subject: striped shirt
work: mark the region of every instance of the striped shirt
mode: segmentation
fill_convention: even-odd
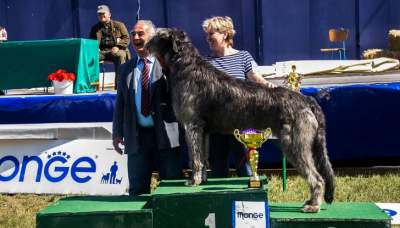
[[[225,56],[220,57],[208,56],[205,59],[215,67],[233,77],[235,77],[241,79],[246,79],[247,77],[247,73],[253,69],[253,67],[257,66],[257,65],[250,53],[247,51],[242,50],[238,52],[237,53]]]

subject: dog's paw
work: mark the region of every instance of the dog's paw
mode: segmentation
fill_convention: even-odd
[[[189,179],[185,181],[185,186],[190,186],[190,187],[199,185],[197,184],[196,184],[194,180],[190,179]]]
[[[308,200],[306,200],[302,206],[305,207],[307,205],[312,205],[312,200],[310,199]]]
[[[185,186],[193,186],[193,181],[191,180],[186,180],[185,182]]]
[[[320,210],[320,206],[318,205],[305,205],[301,210],[302,212],[307,213],[318,213]]]
[[[195,178],[191,181],[193,181],[193,185],[200,185],[202,183],[202,179],[200,176],[199,178]]]

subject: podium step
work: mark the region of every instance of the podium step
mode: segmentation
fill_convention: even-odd
[[[106,197],[83,196],[79,197],[70,197],[62,199],[57,202],[38,212],[36,218],[36,228],[50,228],[54,227],[61,228],[86,228],[91,227],[95,228],[118,227],[129,227],[152,228],[153,218],[151,207],[149,205],[150,196],[142,196],[132,197],[124,196]]]
[[[249,189],[247,188],[249,178],[239,178],[209,179],[206,183],[199,186],[191,187],[185,186],[185,180],[162,181],[153,194],[152,198],[153,214],[153,224],[155,228],[174,227],[178,227],[183,228],[188,227],[192,228],[199,227],[213,227],[215,226],[207,226],[207,220],[214,220],[210,222],[216,225],[215,227],[232,227],[232,207],[234,201],[262,201],[267,203],[267,180],[265,176],[261,178],[263,183],[263,188],[259,189]]]
[[[117,227],[162,228],[176,227],[183,228],[188,227],[192,228],[201,227],[235,227],[232,221],[241,213],[242,219],[247,218],[250,211],[240,212],[231,210],[235,201],[240,201],[236,205],[249,205],[248,201],[254,201],[250,204],[265,203],[265,219],[270,222],[262,227],[281,228],[318,228],[322,227],[339,228],[385,228],[390,227],[390,217],[373,203],[344,203],[336,202],[331,205],[323,204],[320,213],[312,214],[300,212],[302,203],[274,203],[268,204],[267,189],[267,178],[262,176],[263,188],[259,189],[247,189],[248,178],[209,179],[207,183],[193,187],[185,186],[185,180],[178,180],[162,181],[153,194],[133,197],[124,196],[106,197],[83,196],[65,198],[51,205],[36,214],[36,228],[78,228],[82,227],[89,228]],[[237,226],[241,221],[235,220]]]
[[[300,210],[303,204],[299,203],[270,203],[270,223],[272,228],[319,228],[323,227],[348,228],[385,228],[390,227],[390,217],[373,203],[347,203],[335,202],[331,205],[323,204],[320,213],[302,213]]]

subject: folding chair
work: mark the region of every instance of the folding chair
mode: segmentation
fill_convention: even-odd
[[[93,82],[90,84],[93,86],[95,86],[97,91],[100,91],[100,85],[101,87],[101,91],[104,91],[105,83],[105,64],[115,64],[111,61],[106,61],[102,60],[99,62],[100,66],[100,70],[102,75],[101,84],[100,82],[100,78],[99,81]],[[114,86],[114,84],[109,84],[111,85],[107,85],[107,87],[110,86]]]
[[[349,30],[347,29],[341,28],[339,29],[330,29],[329,32],[329,41],[332,43],[338,43],[342,44],[340,46],[342,47],[328,48],[321,48],[320,51],[324,53],[329,52],[331,53],[331,58],[333,58],[333,55],[336,51],[339,55],[339,60],[346,59],[346,42],[348,38],[348,36]]]

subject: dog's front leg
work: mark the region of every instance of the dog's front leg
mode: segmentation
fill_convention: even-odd
[[[206,182],[207,180],[207,169],[209,166],[209,134],[205,133],[204,132],[203,139],[203,143],[204,141],[202,153],[202,158],[201,158],[203,162],[202,177],[202,182]]]
[[[185,125],[186,135],[186,139],[188,146],[189,153],[192,160],[192,179],[190,185],[199,185],[202,181],[202,173],[204,166],[203,157],[202,153],[204,150],[204,146],[203,127],[198,127],[200,126],[196,125],[190,123],[190,124]]]

